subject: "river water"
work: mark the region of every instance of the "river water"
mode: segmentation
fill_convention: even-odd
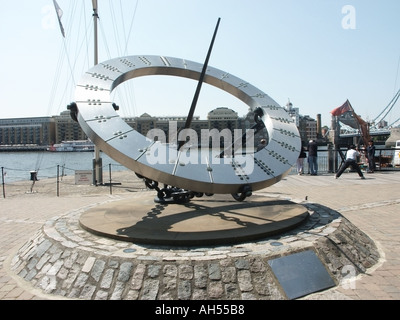
[[[74,175],[76,170],[92,170],[94,154],[93,152],[55,152],[43,151],[41,152],[0,152],[0,167],[4,174],[4,178],[6,183],[26,180],[30,180],[30,171],[37,171],[37,175],[38,179],[51,178],[57,177],[57,167],[59,171],[59,175]],[[112,172],[117,171],[129,170],[103,153],[101,153],[103,168],[103,176],[108,175],[111,166]],[[328,172],[328,153],[326,148],[320,147],[318,154],[318,160],[319,172]],[[296,174],[296,164],[294,164],[290,174]],[[305,158],[305,170],[309,169]],[[384,152],[394,153],[390,150]]]
[[[28,180],[30,179],[30,171],[37,171],[37,175],[38,179],[50,178],[57,177],[57,167],[59,171],[59,175],[74,175],[76,170],[92,170],[92,163],[94,156],[94,152],[52,152],[44,151],[42,152],[0,152],[0,166],[3,171],[5,182],[8,183],[17,181]],[[111,170],[116,171],[129,170],[103,153],[101,155],[103,167],[103,173],[108,172],[111,163]]]
[[[69,175],[74,175],[76,170],[92,170],[94,154],[93,152],[55,152],[44,151],[40,152],[0,152],[0,167],[3,171],[3,175],[6,183],[11,183],[17,181],[30,180],[30,171],[37,171],[37,179],[53,178],[57,177],[57,169],[60,176]],[[118,171],[129,170],[103,153],[102,152],[103,176],[108,176],[111,164],[111,172]],[[319,162],[326,163],[326,153],[319,158]],[[292,171],[295,174],[295,164]]]

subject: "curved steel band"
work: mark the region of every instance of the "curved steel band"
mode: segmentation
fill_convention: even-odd
[[[279,181],[288,173],[298,157],[301,145],[298,129],[288,113],[267,95],[248,83],[226,72],[208,66],[204,82],[231,94],[244,102],[253,110],[261,108],[263,112],[262,119],[268,132],[269,140],[267,146],[259,152],[253,152],[229,158],[220,158],[201,148],[182,148],[178,151],[175,145],[156,142],[144,136],[125,123],[113,108],[110,93],[120,84],[132,78],[150,75],[170,75],[198,80],[202,68],[202,64],[182,59],[160,56],[129,56],[114,59],[98,64],[85,73],[76,88],[76,103],[78,107],[78,121],[84,132],[103,152],[129,169],[149,179],[180,188],[198,192],[225,194],[240,192],[244,185],[250,185],[253,191],[267,187]],[[163,158],[167,161],[158,161]]]

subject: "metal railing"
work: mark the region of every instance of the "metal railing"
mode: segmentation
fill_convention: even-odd
[[[375,157],[376,171],[400,171],[400,150],[392,148],[380,148],[375,150]],[[323,173],[332,173],[337,172],[343,160],[340,155],[340,151],[344,157],[346,153],[346,149],[334,150],[322,149],[324,150],[318,150],[318,172]],[[362,170],[366,170],[368,168],[368,164],[366,160],[365,155],[361,152],[362,154],[359,160],[360,165]],[[305,175],[309,173],[308,157],[304,159],[304,164],[303,166]],[[296,164],[292,167],[290,174],[297,174],[297,169]]]

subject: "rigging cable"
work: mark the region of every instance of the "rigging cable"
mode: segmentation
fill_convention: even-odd
[[[395,101],[394,102],[392,107],[394,106],[400,97],[400,88],[398,92],[397,91],[397,96]],[[397,119],[388,126],[391,127],[395,125],[400,119],[399,117],[398,119]]]
[[[400,121],[400,117],[397,119],[388,126],[390,127],[394,127],[396,123]]]
[[[131,37],[131,32],[133,28],[133,23],[136,15],[138,3],[139,3],[139,0],[137,0],[134,10],[133,15],[131,20],[131,24],[129,28],[128,36],[126,37],[125,46],[123,54],[126,55],[127,53],[127,48],[129,41],[130,35]]]
[[[133,28],[133,24],[135,19],[139,0],[137,0],[135,6],[132,17],[127,37],[125,31],[125,24],[124,27],[125,43],[125,47],[123,52],[123,56],[128,54],[128,45],[131,34]],[[130,83],[130,89],[132,90],[126,90],[127,92],[127,96],[129,96],[129,101],[131,101],[131,103],[127,103],[127,107],[128,105],[130,110],[129,110],[131,115],[136,115],[137,113],[135,106],[136,106],[135,92],[133,82]],[[123,10],[120,11],[123,13]]]
[[[389,109],[386,113],[380,120],[380,121],[384,120],[393,107],[396,103],[399,98],[400,93],[400,89],[399,89],[387,106],[383,109],[380,113],[373,121],[374,124],[380,116],[388,109]],[[400,53],[399,55],[396,74],[394,88],[394,92],[396,92],[398,76],[399,76],[400,66]],[[398,121],[397,119],[394,123]]]
[[[120,57],[121,50],[120,39],[118,25],[119,24],[115,23],[117,20],[115,14],[114,6],[111,5],[111,2],[110,4],[110,8],[111,18],[113,22],[112,25],[114,34],[115,44],[115,45],[117,49],[117,53]],[[121,18],[122,23],[123,25],[123,21]],[[109,58],[111,58],[110,56]]]
[[[398,100],[400,96],[400,88],[399,90],[396,94],[395,96],[395,100],[393,102],[390,108],[386,113],[382,119],[382,120],[386,118],[386,117],[393,108],[396,103]]]
[[[52,87],[50,93],[47,110],[47,114],[50,114],[55,102],[56,93],[60,80],[61,71],[65,56],[66,56],[70,72],[70,75],[74,83],[75,83],[73,76],[73,70],[68,53],[66,40],[65,37],[62,37],[63,50],[60,51],[59,57],[57,63],[56,70],[54,75],[54,79],[52,83]],[[38,153],[35,166],[35,171],[38,173],[41,167],[45,151],[43,151]],[[65,95],[66,86],[64,89],[64,93],[62,97]],[[57,111],[59,111],[59,107],[58,109]]]
[[[399,55],[397,69],[395,80],[394,91],[396,90],[397,86],[397,82],[399,74],[400,68],[400,53]]]
[[[399,55],[397,69],[395,80],[394,91],[396,90],[397,86],[397,82],[399,74],[400,68],[400,53]],[[398,122],[400,121],[400,116],[399,118],[390,124],[389,127],[393,126]]]
[[[81,6],[79,1],[72,1],[68,10],[70,14],[64,24],[67,26],[66,37],[62,37],[62,44],[49,101],[48,112],[49,113],[52,106],[58,104],[57,113],[61,110],[65,110],[67,103],[70,99],[69,96],[73,96],[76,84],[75,79],[75,73],[80,71],[76,69],[85,69],[86,71],[89,63],[88,46],[88,30],[90,27],[90,23],[87,23],[87,13],[85,3]],[[55,101],[56,94],[60,83],[60,76],[62,73],[65,57],[67,60],[66,84],[62,87],[62,91],[59,95],[59,100],[56,104]],[[44,153],[38,155],[38,159],[36,165],[37,171],[40,166]],[[63,154],[62,159],[63,166],[65,166],[67,154]],[[79,56],[82,56],[83,52],[82,66],[78,66]],[[75,34],[79,35],[84,28],[83,38],[76,36],[70,36]],[[72,51],[74,51],[74,57],[73,62],[70,56]],[[61,141],[67,137],[60,137]],[[76,24],[77,17],[79,19]]]
[[[124,17],[123,13],[127,10],[123,10],[121,1],[119,2],[120,6],[120,10],[114,10],[115,2],[109,0],[109,8],[108,12],[110,12],[111,22],[113,29],[116,52],[118,56],[126,55],[129,39],[133,27],[134,17],[135,19],[138,3],[138,1],[136,2],[133,13],[127,38],[126,33],[126,29],[124,23],[122,23],[122,29],[123,37],[121,34],[121,30],[117,27],[124,21]],[[133,83],[134,82],[130,81],[121,86],[117,90],[112,93],[114,98],[117,96],[124,108],[119,109],[121,110],[128,110],[128,115],[131,116],[136,114],[135,109],[135,100]],[[105,49],[107,53],[108,58],[111,59],[112,57],[105,33],[103,23],[100,22],[100,28]],[[124,42],[124,47],[123,52],[120,38],[123,38]]]
[[[385,118],[392,109],[395,104],[399,98],[400,94],[400,88],[398,91],[389,103],[381,112],[373,121],[374,122],[385,112],[386,112],[385,115],[379,120],[381,121]]]

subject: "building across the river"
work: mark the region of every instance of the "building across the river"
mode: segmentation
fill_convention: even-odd
[[[44,146],[48,146],[61,143],[62,141],[83,140],[87,139],[87,137],[81,128],[78,122],[74,121],[70,116],[70,111],[66,110],[55,116],[41,117],[0,119],[0,146],[31,145]],[[233,133],[237,129],[241,129],[243,133],[254,124],[254,116],[252,112],[248,112],[245,116],[239,117],[238,113],[231,109],[226,107],[219,107],[212,110],[208,113],[207,119],[203,120],[198,116],[194,116],[191,124],[192,134],[196,133],[198,139],[202,139],[203,133],[216,128],[220,133],[223,129],[229,129]],[[168,142],[171,137],[176,137],[177,132],[185,126],[186,116],[169,116],[165,117],[153,116],[147,113],[145,113],[138,117],[123,117],[125,122],[141,134],[146,136],[153,129],[162,129]],[[298,112],[298,108],[293,108],[290,102],[286,107],[286,109],[295,122],[299,129],[302,140],[306,141],[317,138],[317,121],[308,116],[301,116]],[[255,143],[268,135],[265,129],[257,133],[255,137]]]

